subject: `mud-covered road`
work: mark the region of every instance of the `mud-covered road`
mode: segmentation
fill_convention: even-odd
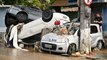
[[[44,53],[42,53],[31,51],[25,51],[19,50],[12,48],[10,48],[0,47],[0,60],[71,60],[71,59],[75,60],[82,59],[82,60],[86,58],[80,57],[77,58],[73,57],[68,57],[57,54],[59,55],[56,54]]]
[[[31,47],[29,48],[28,46],[29,51],[24,51],[13,48],[8,48],[4,46],[3,42],[0,42],[0,60],[91,60],[93,59],[88,59],[84,56],[80,57],[75,57],[71,56],[69,57],[54,53],[50,53],[48,52],[49,53],[40,52],[42,53],[38,52],[34,52],[34,51]],[[93,56],[99,58],[96,60],[107,60],[107,48],[105,48],[101,50],[97,50],[92,53],[94,53]]]
[[[47,53],[45,53],[41,52],[43,53],[37,52],[32,51],[34,50],[29,51],[26,51],[18,50],[14,48],[8,48],[1,45],[0,46],[0,60],[90,60],[85,58],[87,57],[74,57],[70,56],[72,57],[63,56],[59,54],[54,54],[52,53],[53,54]],[[95,56],[99,58],[98,60],[107,60],[107,49],[103,49],[103,50],[95,52]]]

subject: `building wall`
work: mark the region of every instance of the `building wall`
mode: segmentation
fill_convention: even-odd
[[[107,7],[105,7],[102,9],[103,17],[103,22],[102,27],[104,35],[105,36],[107,37]]]
[[[104,15],[102,13],[102,9],[103,7],[99,4],[93,4],[91,8],[91,15],[92,13],[91,17],[91,19],[92,17],[91,22],[93,22],[95,18],[95,14],[98,13],[102,15],[100,16]]]
[[[68,15],[71,21],[73,20],[73,19],[78,17],[78,12],[61,12],[67,15],[67,17]]]
[[[107,36],[107,3],[101,3],[97,4],[93,4],[92,7],[92,22],[94,20],[94,16],[96,13],[100,13],[102,17],[103,22],[102,23],[102,28],[103,34],[106,38]]]
[[[5,32],[6,28],[5,23],[5,18],[6,10],[9,8],[7,7],[0,7],[0,32]]]

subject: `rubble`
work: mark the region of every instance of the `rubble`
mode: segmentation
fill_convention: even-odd
[[[83,56],[79,53],[81,52],[77,52],[71,55],[74,57],[78,57]]]

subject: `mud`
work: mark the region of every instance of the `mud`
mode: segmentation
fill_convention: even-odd
[[[86,57],[71,57],[73,56],[68,57],[64,55],[54,53],[46,52],[40,52],[42,53],[38,52],[35,52],[33,49],[33,47],[29,47],[29,45],[26,49],[30,50],[28,51],[24,51],[13,48],[9,48],[5,47],[3,42],[1,42],[0,45],[0,60],[93,60],[91,59],[86,59]],[[95,55],[94,53],[95,56],[93,57],[97,57],[99,58],[95,60],[107,60],[107,48],[105,48],[102,50],[94,51]]]
[[[10,48],[0,47],[0,60],[60,60],[58,59],[64,60],[68,60],[73,59],[71,57],[67,57],[59,55],[46,53],[41,53],[30,51],[28,52],[20,50],[14,49],[15,48]],[[83,59],[83,58],[82,57],[82,59]]]

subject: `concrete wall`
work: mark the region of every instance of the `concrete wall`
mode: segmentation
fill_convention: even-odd
[[[102,9],[103,17],[103,24],[102,25],[104,36],[107,37],[107,7],[105,7]]]
[[[5,32],[6,28],[5,23],[5,16],[6,12],[9,7],[3,7],[5,6],[1,7],[0,5],[0,32]]]
[[[105,46],[107,49],[107,7],[105,7],[102,9],[103,21],[102,27],[104,38],[105,42]]]
[[[2,43],[4,46],[3,42],[4,44],[4,35],[6,30],[5,21],[5,16],[7,9],[11,6],[9,5],[0,5],[0,45]]]

